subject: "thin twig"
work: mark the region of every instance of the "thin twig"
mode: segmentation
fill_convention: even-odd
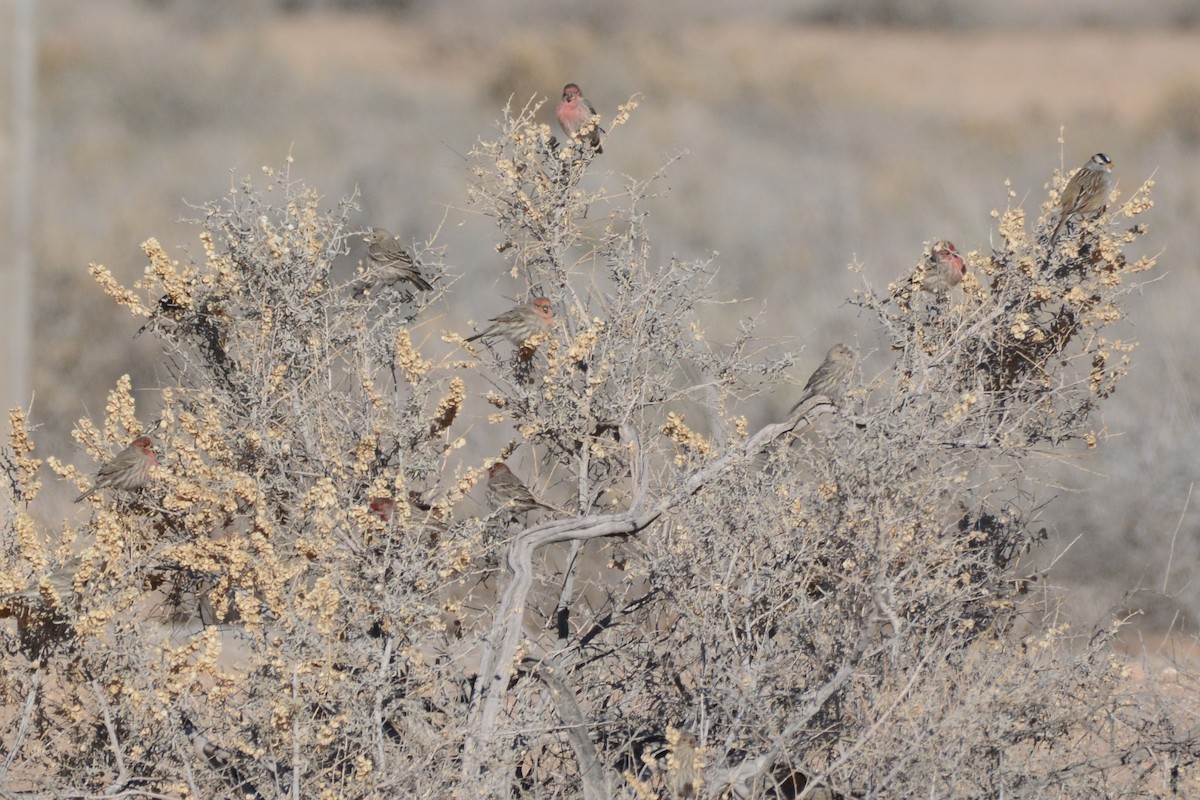
[[[42,673],[42,668],[38,667],[32,670],[29,689],[26,696],[24,708],[13,743],[0,769],[0,784],[1,786],[16,756],[22,748],[34,710]]]
[[[1189,488],[1184,506],[1179,515],[1176,527],[1173,532],[1171,539],[1168,557],[1165,568],[1162,589],[1163,594],[1168,594],[1168,584],[1177,538],[1180,531],[1189,506],[1195,483],[1193,482],[1189,484]]]
[[[128,774],[120,744],[107,704],[96,681],[92,680],[91,687],[95,697],[100,706],[113,755],[117,768],[118,773],[113,785],[122,787],[128,785]]]

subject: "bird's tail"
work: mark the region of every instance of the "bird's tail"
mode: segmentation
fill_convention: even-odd
[[[1065,224],[1069,216],[1064,212],[1060,218],[1049,238],[1048,246],[1052,249],[1061,230]]]
[[[806,403],[815,396],[813,392],[810,391],[805,393],[802,397],[791,409],[788,414],[789,417],[794,414]]]

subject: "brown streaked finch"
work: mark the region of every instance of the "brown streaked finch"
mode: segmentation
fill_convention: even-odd
[[[433,288],[421,275],[411,256],[398,241],[386,229],[375,227],[363,239],[370,244],[367,253],[370,264],[377,269],[383,281],[389,284],[402,281],[412,284],[418,289],[427,291]]]
[[[487,493],[489,503],[497,510],[506,510],[515,515],[542,508],[554,512],[558,510],[537,500],[527,486],[517,478],[504,462],[495,462],[488,470]]]
[[[801,399],[791,410],[789,414],[793,413],[812,397],[823,396],[835,404],[840,403],[846,390],[848,381],[853,371],[856,359],[855,353],[847,346],[839,343],[832,347],[819,367],[815,370],[806,383]]]
[[[129,491],[141,489],[149,482],[151,468],[159,464],[151,437],[141,436],[136,439],[116,456],[98,469],[93,487],[79,495],[74,502],[78,503],[102,487]]]
[[[600,141],[600,135],[604,131],[599,125],[598,114],[590,102],[583,95],[578,84],[570,83],[564,87],[561,100],[556,109],[556,117],[566,135],[573,139],[586,126],[590,124],[589,142],[597,154],[604,153]]]
[[[1062,228],[1070,218],[1091,214],[1102,210],[1106,206],[1113,188],[1112,161],[1103,153],[1097,153],[1091,157],[1086,164],[1072,175],[1059,201],[1060,217],[1049,239],[1049,246],[1053,246]]]
[[[517,306],[491,319],[492,324],[482,331],[464,339],[467,343],[486,337],[502,336],[519,347],[528,339],[539,333],[551,331],[554,319],[551,301],[544,297],[537,297],[528,303]]]
[[[957,251],[954,244],[945,240],[937,240],[931,244],[925,255],[925,270],[921,288],[925,291],[936,292],[952,288],[961,282],[966,273],[965,263]]]

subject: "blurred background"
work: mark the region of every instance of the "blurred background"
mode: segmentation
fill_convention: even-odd
[[[191,205],[217,199],[248,176],[265,186],[261,168],[293,162],[291,175],[319,188],[329,207],[358,190],[357,224],[387,226],[407,241],[434,239],[462,280],[427,335],[468,326],[506,308],[518,290],[495,251],[495,227],[467,204],[466,154],[478,136],[493,136],[504,105],[548,98],[539,115],[550,124],[563,83],[576,81],[606,120],[635,94],[641,103],[628,124],[614,130],[588,179],[617,193],[628,176],[646,177],[674,155],[687,154],[670,168],[649,221],[658,259],[720,256],[715,292],[737,302],[712,305],[707,329],[718,340],[733,338],[739,319],[761,314],[759,333],[781,351],[800,351],[794,379],[800,384],[834,341],[850,341],[869,354],[868,377],[888,363],[877,332],[845,302],[859,282],[846,264],[860,262],[869,281],[884,286],[915,265],[927,240],[949,238],[963,251],[989,249],[993,210],[1020,203],[1035,222],[1055,168],[1076,169],[1098,150],[1112,157],[1123,197],[1153,176],[1155,184],[1146,248],[1162,257],[1133,306],[1127,335],[1139,341],[1129,379],[1101,412],[1108,438],[1094,453],[1047,453],[1059,485],[1029,487],[1054,501],[1044,510],[1052,581],[1069,589],[1068,615],[1085,627],[1109,609],[1142,609],[1139,631],[1190,630],[1200,615],[1200,493],[1194,495],[1200,440],[1195,398],[1200,237],[1200,4],[1194,0],[1059,0],[685,0],[586,2],[579,0],[376,0],[42,0],[36,4],[36,150],[33,162],[33,293],[32,410],[40,451],[94,469],[69,438],[79,416],[102,420],[106,394],[123,372],[148,394],[138,413],[151,420],[160,373],[153,340],[132,338],[140,323],[107,299],[86,272],[89,261],[104,264],[127,286],[144,271],[140,242],[155,236],[172,252],[198,251]],[[13,173],[13,65],[5,62],[0,97],[4,113],[0,169]],[[756,426],[780,417],[795,400],[795,390],[750,398],[742,410]],[[41,512],[53,530],[76,490],[51,480]],[[0,37],[12,36],[18,1],[0,1]],[[9,237],[14,201],[6,194],[1,235]],[[357,244],[347,267],[364,255]]]

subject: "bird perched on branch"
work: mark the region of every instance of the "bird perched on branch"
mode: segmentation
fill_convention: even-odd
[[[1112,162],[1105,153],[1097,153],[1091,157],[1087,163],[1072,175],[1059,201],[1060,217],[1049,239],[1049,246],[1052,248],[1061,230],[1071,218],[1093,214],[1103,210],[1113,189]]]
[[[411,284],[420,290],[432,290],[432,285],[422,277],[411,256],[391,233],[385,229],[376,227],[363,239],[370,244],[367,253],[369,262],[387,284],[403,281]]]
[[[921,288],[925,291],[937,292],[949,289],[959,284],[966,273],[965,263],[957,251],[954,244],[945,240],[937,240],[931,244],[925,255],[925,270]]]
[[[557,509],[537,500],[529,488],[502,462],[497,461],[488,470],[487,490],[489,503],[498,510],[505,509],[515,515],[535,510],[539,508],[558,513]]]
[[[490,320],[492,324],[482,331],[464,339],[467,343],[486,337],[502,336],[519,347],[528,339],[539,333],[551,331],[554,319],[551,301],[544,297],[538,297],[525,304],[519,305],[498,315]]]
[[[442,512],[430,503],[424,501],[419,493],[409,490],[408,495],[409,505],[416,510],[419,514],[414,515],[413,524],[420,524],[421,530],[429,537],[430,544],[435,544],[440,536],[448,530],[448,525],[442,518]],[[390,524],[395,514],[396,504],[391,497],[374,497],[369,500],[368,507],[370,512],[385,523]]]
[[[395,507],[395,503],[393,499],[389,497],[378,497],[376,498],[370,498],[368,506],[370,512],[385,523],[391,523],[393,516]]]
[[[149,481],[151,468],[159,464],[152,439],[147,436],[140,436],[116,456],[99,468],[92,488],[79,495],[74,502],[78,503],[99,489],[104,488],[113,488],[128,491],[142,489]]]
[[[791,410],[789,414],[793,413],[814,396],[824,396],[834,403],[840,403],[846,390],[848,381],[853,371],[857,356],[848,346],[839,343],[832,347],[821,364],[811,375],[805,385],[802,397]]]
[[[599,115],[589,101],[584,97],[578,84],[570,83],[564,87],[561,100],[556,109],[556,117],[567,136],[573,139],[589,124],[588,142],[598,155],[603,153],[599,135],[605,131],[599,126]]]

